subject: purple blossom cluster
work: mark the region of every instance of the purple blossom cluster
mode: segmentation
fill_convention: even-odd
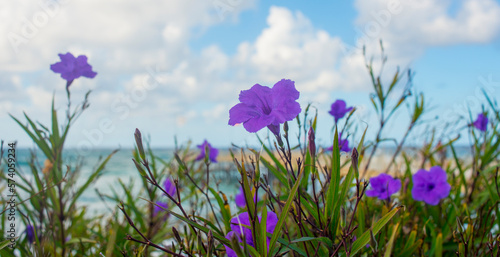
[[[434,166],[428,171],[422,169],[417,171],[417,173],[413,175],[413,187],[411,193],[414,200],[419,201],[423,201],[430,205],[437,205],[441,199],[445,198],[450,194],[451,187],[447,181],[446,173],[440,166]],[[397,193],[401,187],[401,183],[399,179],[396,179],[387,174],[381,174],[376,177],[370,178],[371,189],[366,191],[366,195],[369,197],[377,197],[381,200],[388,200],[392,194]]]

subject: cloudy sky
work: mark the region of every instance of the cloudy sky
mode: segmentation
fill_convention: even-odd
[[[307,2],[303,1],[215,0],[145,0],[141,1],[115,0],[102,1],[98,0],[19,0],[3,2],[0,14],[0,135],[6,141],[17,140],[20,146],[29,147],[34,145],[7,114],[22,118],[23,112],[44,124],[49,124],[50,101],[55,93],[56,107],[62,119],[67,105],[63,80],[49,69],[50,65],[59,61],[58,53],[70,52],[76,55],[87,55],[90,63],[98,74],[94,79],[80,78],[71,85],[73,106],[80,101],[87,90],[91,90],[90,107],[75,124],[69,136],[68,147],[132,147],[135,127],[151,137],[153,146],[166,147],[174,145],[174,135],[181,143],[191,139],[195,145],[206,139],[218,147],[255,142],[255,135],[247,133],[241,126],[228,126],[228,110],[237,103],[239,92],[257,83],[271,87],[282,78],[293,79],[301,95],[299,101],[303,107],[310,102],[318,109],[320,142],[330,142],[331,118],[327,113],[332,102],[340,98],[359,109],[354,119],[358,124],[370,124],[369,133],[376,131],[369,99],[371,86],[361,49],[366,44],[368,56],[380,56],[378,42],[382,38],[389,60],[384,70],[386,79],[395,72],[398,65],[401,70],[409,68],[417,72],[412,85],[416,91],[425,93],[430,111],[426,119],[433,120],[437,115],[444,119],[468,115],[465,105],[469,104],[473,113],[480,112],[482,100],[479,89],[486,86],[493,98],[500,98],[500,2],[492,0],[435,1],[431,0],[371,0]],[[399,117],[387,132],[399,136],[407,122],[404,117],[408,111],[403,108]]]

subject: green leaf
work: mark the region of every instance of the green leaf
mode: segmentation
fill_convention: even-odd
[[[408,257],[413,256],[413,254],[416,250],[420,248],[424,240],[420,239],[419,240],[410,246],[406,248],[405,246],[405,250],[401,252],[397,255],[395,256],[402,257]]]
[[[51,110],[52,116],[52,133],[51,138],[52,136],[53,146],[54,148],[59,146],[59,128],[57,116],[57,113],[54,107],[54,99],[55,97],[53,95],[52,102]],[[62,145],[60,145],[61,149],[62,151]]]
[[[397,223],[394,227],[392,233],[392,234],[387,244],[386,250],[384,254],[384,257],[389,257],[391,256],[395,238],[398,231],[399,225],[399,223]]]
[[[0,244],[0,250],[6,247],[11,243],[10,239],[9,239],[2,241]],[[16,240],[17,240],[18,237],[17,237],[15,238],[13,239]]]
[[[414,244],[416,237],[417,232],[414,229],[410,234],[410,235],[406,241],[405,245],[403,249],[407,249],[411,247]]]
[[[336,201],[337,201],[338,189],[340,185],[340,157],[338,139],[338,132],[336,127],[334,135],[334,140],[332,154],[331,159],[332,157],[331,166],[331,176],[330,181],[328,185],[326,201],[325,205],[324,220],[328,220],[326,219],[331,215],[333,215],[333,211]],[[335,237],[335,231],[331,231],[333,232],[333,237]],[[337,222],[332,222],[335,223]]]
[[[333,247],[333,243],[332,242],[329,238],[325,237],[301,237],[303,238],[296,239],[291,241],[290,243],[295,243],[311,241],[316,241],[324,243],[328,248],[332,248]]]
[[[443,246],[443,240],[442,233],[439,233],[435,239],[434,242],[435,247],[434,256],[436,257],[440,257],[442,256]]]
[[[212,194],[216,200],[219,206],[223,219],[224,224],[227,231],[231,230],[230,225],[231,214],[228,205],[226,210],[226,206],[222,198],[221,197],[213,188],[209,187],[209,189]]]
[[[188,224],[202,231],[207,234],[209,230],[210,229],[206,227],[199,224],[188,219],[183,216],[171,211],[167,210],[170,214],[174,216]],[[231,245],[230,241],[224,237],[224,236],[217,233],[213,233],[213,236],[223,244],[227,245]]]
[[[264,204],[264,209],[263,207],[262,212],[260,226],[260,232],[261,232],[257,240],[260,244],[260,246],[259,248],[263,257],[267,257],[267,231],[267,213],[268,215],[266,204]]]
[[[70,244],[85,243],[89,243],[96,244],[97,242],[97,241],[86,238],[82,238],[80,237],[78,238],[71,238],[68,242],[67,240],[66,244]]]
[[[54,158],[52,156],[51,151],[47,144],[43,139],[43,137],[42,136],[40,140],[34,133],[30,131],[28,127],[24,125],[17,119],[11,115],[9,113],[9,116],[15,120],[23,129],[34,142],[42,151],[47,158],[48,159],[52,162],[54,162]],[[38,131],[35,124],[29,120],[28,116],[25,113],[25,116],[28,120],[31,125],[34,126],[34,130],[37,132]]]
[[[288,198],[279,218],[278,222],[276,226],[270,242],[269,249],[269,253],[273,253],[276,241],[281,234],[281,230],[287,216],[292,203],[298,190],[300,183],[301,180],[303,176],[303,169],[299,174],[298,178],[289,194]]]
[[[371,229],[374,236],[386,225],[401,208],[403,208],[404,207],[400,206],[394,209],[388,213],[379,220],[373,225]],[[353,256],[367,244],[370,242],[370,231],[366,231],[353,243],[352,248],[351,256],[352,255]]]
[[[293,253],[297,253],[304,257],[308,257],[307,253],[302,249],[294,245],[290,242],[285,239],[281,238],[278,238],[278,240],[284,248],[282,251],[286,249],[287,248],[293,251],[295,252]],[[274,256],[276,256],[275,254]]]

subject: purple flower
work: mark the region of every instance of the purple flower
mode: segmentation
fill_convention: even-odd
[[[243,242],[242,241],[243,236],[246,244],[250,246],[255,247],[253,240],[251,229],[248,227],[251,227],[251,224],[248,212],[244,212],[235,217],[231,219],[231,231],[225,237],[230,240],[232,236],[236,236],[239,242]],[[267,213],[266,226],[266,232],[272,234],[276,226],[278,219],[277,215],[274,212],[270,211]],[[226,251],[228,257],[236,257],[236,254],[229,246],[225,245]],[[268,247],[271,238],[267,237]],[[261,218],[259,215],[259,222],[261,222]]]
[[[342,133],[339,133],[339,135],[338,142],[340,151],[349,152],[351,151],[351,148],[349,146],[349,142],[347,138],[346,139],[342,139]],[[331,151],[333,150],[333,146],[330,147],[326,149],[329,151]]]
[[[416,174],[413,175],[413,182],[412,195],[415,200],[419,201],[423,201],[431,205],[437,205],[440,200],[448,196],[450,192],[451,188],[447,181],[447,177],[446,173],[440,166],[435,166],[430,168],[429,172],[423,169],[419,170]]]
[[[168,209],[168,204],[166,202],[162,202],[158,201],[154,207],[153,216],[157,216],[158,214],[159,213],[165,211],[164,209]]]
[[[168,178],[164,181],[163,188],[167,193],[169,195],[172,197],[175,197],[176,191],[176,187],[174,183],[174,182],[170,181],[172,180]]]
[[[235,201],[237,206],[241,208],[247,207],[246,206],[246,202],[244,194],[243,187],[240,187],[240,193],[235,196]],[[256,193],[254,196],[254,201],[257,202],[259,201],[258,195]]]
[[[76,58],[69,52],[65,54],[59,54],[61,61],[51,65],[51,70],[56,73],[61,73],[61,77],[67,81],[67,87],[76,79],[82,76],[89,78],[94,78],[97,74],[96,72],[92,71],[92,67],[87,63],[87,58],[85,55],[81,55]]]
[[[372,189],[366,191],[366,195],[369,197],[377,197],[381,200],[389,199],[391,195],[399,191],[401,187],[401,182],[399,179],[395,179],[391,176],[383,173],[375,177],[370,178],[370,184]]]
[[[346,108],[346,104],[344,100],[336,100],[331,106],[331,110],[328,112],[335,118],[335,122],[336,124],[338,120],[344,117],[346,113],[350,112],[353,108],[353,107]]]
[[[233,231],[229,231],[225,238],[231,241],[232,236],[233,237],[236,237],[241,244],[242,240],[240,236]],[[226,249],[226,253],[228,257],[238,257],[234,250],[232,250],[229,246],[225,245],[224,245]]]
[[[229,112],[230,117],[228,124],[233,126],[242,122],[244,127],[248,132],[256,132],[267,126],[275,135],[279,135],[280,129],[280,124],[294,119],[301,111],[300,105],[296,101],[299,97],[300,93],[295,88],[293,81],[283,79],[274,85],[272,89],[267,87],[256,84],[250,89],[241,91],[239,97],[240,102],[231,108]]]
[[[219,150],[215,148],[212,147],[207,141],[208,140],[204,140],[204,141],[201,145],[197,145],[197,146],[201,151],[199,155],[197,156],[196,160],[200,160],[205,158],[206,154],[206,150],[208,146],[209,152],[209,160],[214,163],[218,162],[217,161],[216,159],[218,155]]]
[[[483,113],[479,113],[477,118],[476,121],[474,121],[473,125],[478,129],[481,131],[485,132],[487,128],[488,120],[488,119]]]
[[[26,232],[26,237],[29,243],[32,244],[35,240],[35,231],[33,226],[29,224],[26,227],[25,234]]]

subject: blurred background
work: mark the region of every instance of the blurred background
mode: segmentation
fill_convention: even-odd
[[[375,67],[380,67],[380,39],[389,58],[384,69],[385,84],[389,83],[399,65],[401,73],[410,68],[416,72],[412,84],[412,93],[424,92],[428,109],[425,121],[444,123],[468,116],[470,106],[473,121],[485,100],[480,89],[485,89],[494,99],[500,97],[500,1],[488,0],[437,1],[425,0],[372,0],[308,2],[304,1],[210,0],[162,1],[35,0],[2,1],[0,8],[0,136],[7,141],[18,140],[18,147],[34,147],[33,143],[8,114],[22,119],[23,112],[45,124],[49,124],[50,104],[53,94],[60,117],[64,117],[66,108],[65,81],[49,69],[50,65],[59,61],[58,53],[72,52],[75,56],[87,54],[89,63],[98,74],[94,79],[80,78],[71,85],[72,101],[77,104],[90,89],[90,107],[73,127],[66,146],[84,153],[96,148],[132,148],[134,141],[133,134],[136,127],[151,138],[153,147],[173,147],[175,135],[180,143],[190,140],[199,145],[206,139],[215,147],[226,148],[232,143],[258,145],[255,135],[246,132],[242,126],[232,127],[228,125],[228,110],[238,102],[238,93],[257,83],[271,87],[282,78],[292,79],[301,94],[299,101],[304,108],[309,102],[318,109],[319,120],[316,138],[319,145],[331,146],[333,118],[327,113],[335,99],[344,99],[348,105],[357,107],[353,119],[362,131],[369,123],[368,134],[371,139],[378,128],[369,96],[372,87],[363,56],[363,46],[366,46],[366,56],[374,58]],[[401,137],[408,125],[408,111],[401,111],[400,117],[384,133]],[[421,134],[426,133],[422,125],[407,139],[407,144],[421,144]],[[258,132],[265,136],[267,131]]]

